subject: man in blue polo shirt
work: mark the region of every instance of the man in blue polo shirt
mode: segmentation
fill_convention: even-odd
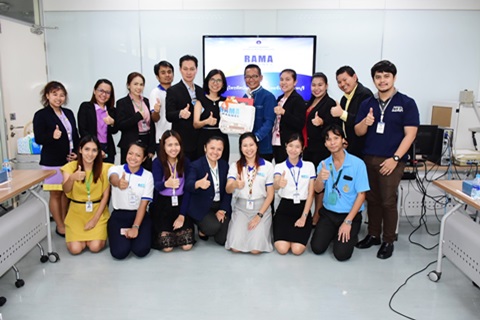
[[[383,242],[376,256],[381,259],[388,259],[393,253],[396,228],[398,219],[397,202],[397,189],[403,175],[407,153],[416,136],[419,123],[419,112],[415,100],[397,91],[394,86],[397,70],[394,64],[386,59],[375,64],[371,70],[371,75],[378,91],[375,96],[367,99],[361,105],[356,120],[355,131],[358,136],[365,136],[364,159],[367,169],[371,190],[367,194],[369,224],[368,225],[368,236],[357,244],[357,248],[367,248],[381,243],[380,238],[383,230]]]
[[[244,74],[245,82],[248,88],[247,92],[244,97],[254,98],[255,116],[253,131],[259,144],[259,149],[260,157],[271,162],[273,158],[272,137],[272,130],[275,118],[274,108],[277,104],[275,97],[272,93],[262,87],[261,82],[263,78],[260,67],[255,64],[250,64],[245,67]]]
[[[311,240],[312,251],[316,254],[322,254],[328,247],[333,240],[333,253],[337,260],[342,261],[350,259],[357,241],[362,219],[361,212],[364,207],[365,195],[369,188],[367,172],[364,162],[356,156],[350,154],[344,149],[345,137],[342,129],[338,124],[333,124],[324,129],[325,145],[332,155],[320,163],[317,170],[318,175],[315,184],[315,191],[320,192],[324,189],[323,206],[319,212],[320,217]]]

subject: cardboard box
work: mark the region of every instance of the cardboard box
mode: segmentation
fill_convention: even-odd
[[[440,127],[445,127],[449,128],[453,126],[451,126],[452,114],[452,107],[438,106],[433,106],[432,109],[431,124],[433,125],[437,125]]]

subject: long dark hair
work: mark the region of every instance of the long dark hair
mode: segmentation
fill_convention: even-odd
[[[113,108],[115,103],[115,98],[114,89],[113,85],[111,81],[107,79],[98,79],[94,86],[94,90],[97,90],[100,84],[104,83],[110,86],[111,90],[110,96],[106,103],[105,104],[109,110],[110,109]],[[97,103],[96,98],[94,93],[92,93],[92,96],[90,102],[93,103]]]
[[[88,142],[94,142],[96,145],[98,152],[98,153],[94,161],[92,171],[94,175],[93,180],[95,184],[101,176],[102,172],[103,161],[100,144],[96,136],[93,136],[88,134],[81,139],[79,143],[79,150],[77,158],[78,165],[81,166],[82,170],[84,170],[85,169],[83,161],[83,157],[80,151]]]
[[[168,156],[165,151],[165,141],[170,137],[176,138],[180,146],[180,151],[177,157],[176,171],[178,175],[178,177],[182,177],[184,174],[184,155],[181,137],[176,131],[170,130],[166,130],[162,136],[160,141],[159,152],[159,159],[163,168],[165,180],[169,179],[171,174],[169,165],[168,160]]]
[[[245,139],[250,138],[253,140],[257,147],[257,151],[255,157],[255,168],[258,169],[260,165],[260,161],[259,150],[258,142],[255,135],[251,132],[245,132],[240,136],[239,140],[239,144],[240,158],[236,163],[237,170],[238,174],[241,174],[243,168],[246,164],[246,160],[245,156],[242,152],[242,143]]]

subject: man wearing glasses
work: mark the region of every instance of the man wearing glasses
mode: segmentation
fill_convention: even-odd
[[[273,94],[261,86],[261,82],[263,78],[260,67],[254,64],[250,64],[245,67],[244,74],[245,82],[248,88],[244,97],[246,97],[254,99],[255,114],[255,118],[253,130],[259,144],[259,152],[261,157],[271,162],[273,158],[272,137],[272,130],[275,118],[274,108],[276,105],[276,100]]]

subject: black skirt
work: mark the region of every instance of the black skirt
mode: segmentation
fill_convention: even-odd
[[[304,227],[300,228],[295,226],[295,222],[302,216],[306,201],[304,200],[298,204],[294,204],[293,200],[282,198],[273,218],[273,229],[274,241],[285,241],[303,244],[303,245],[307,245],[311,232],[312,219],[311,214],[308,214]]]

